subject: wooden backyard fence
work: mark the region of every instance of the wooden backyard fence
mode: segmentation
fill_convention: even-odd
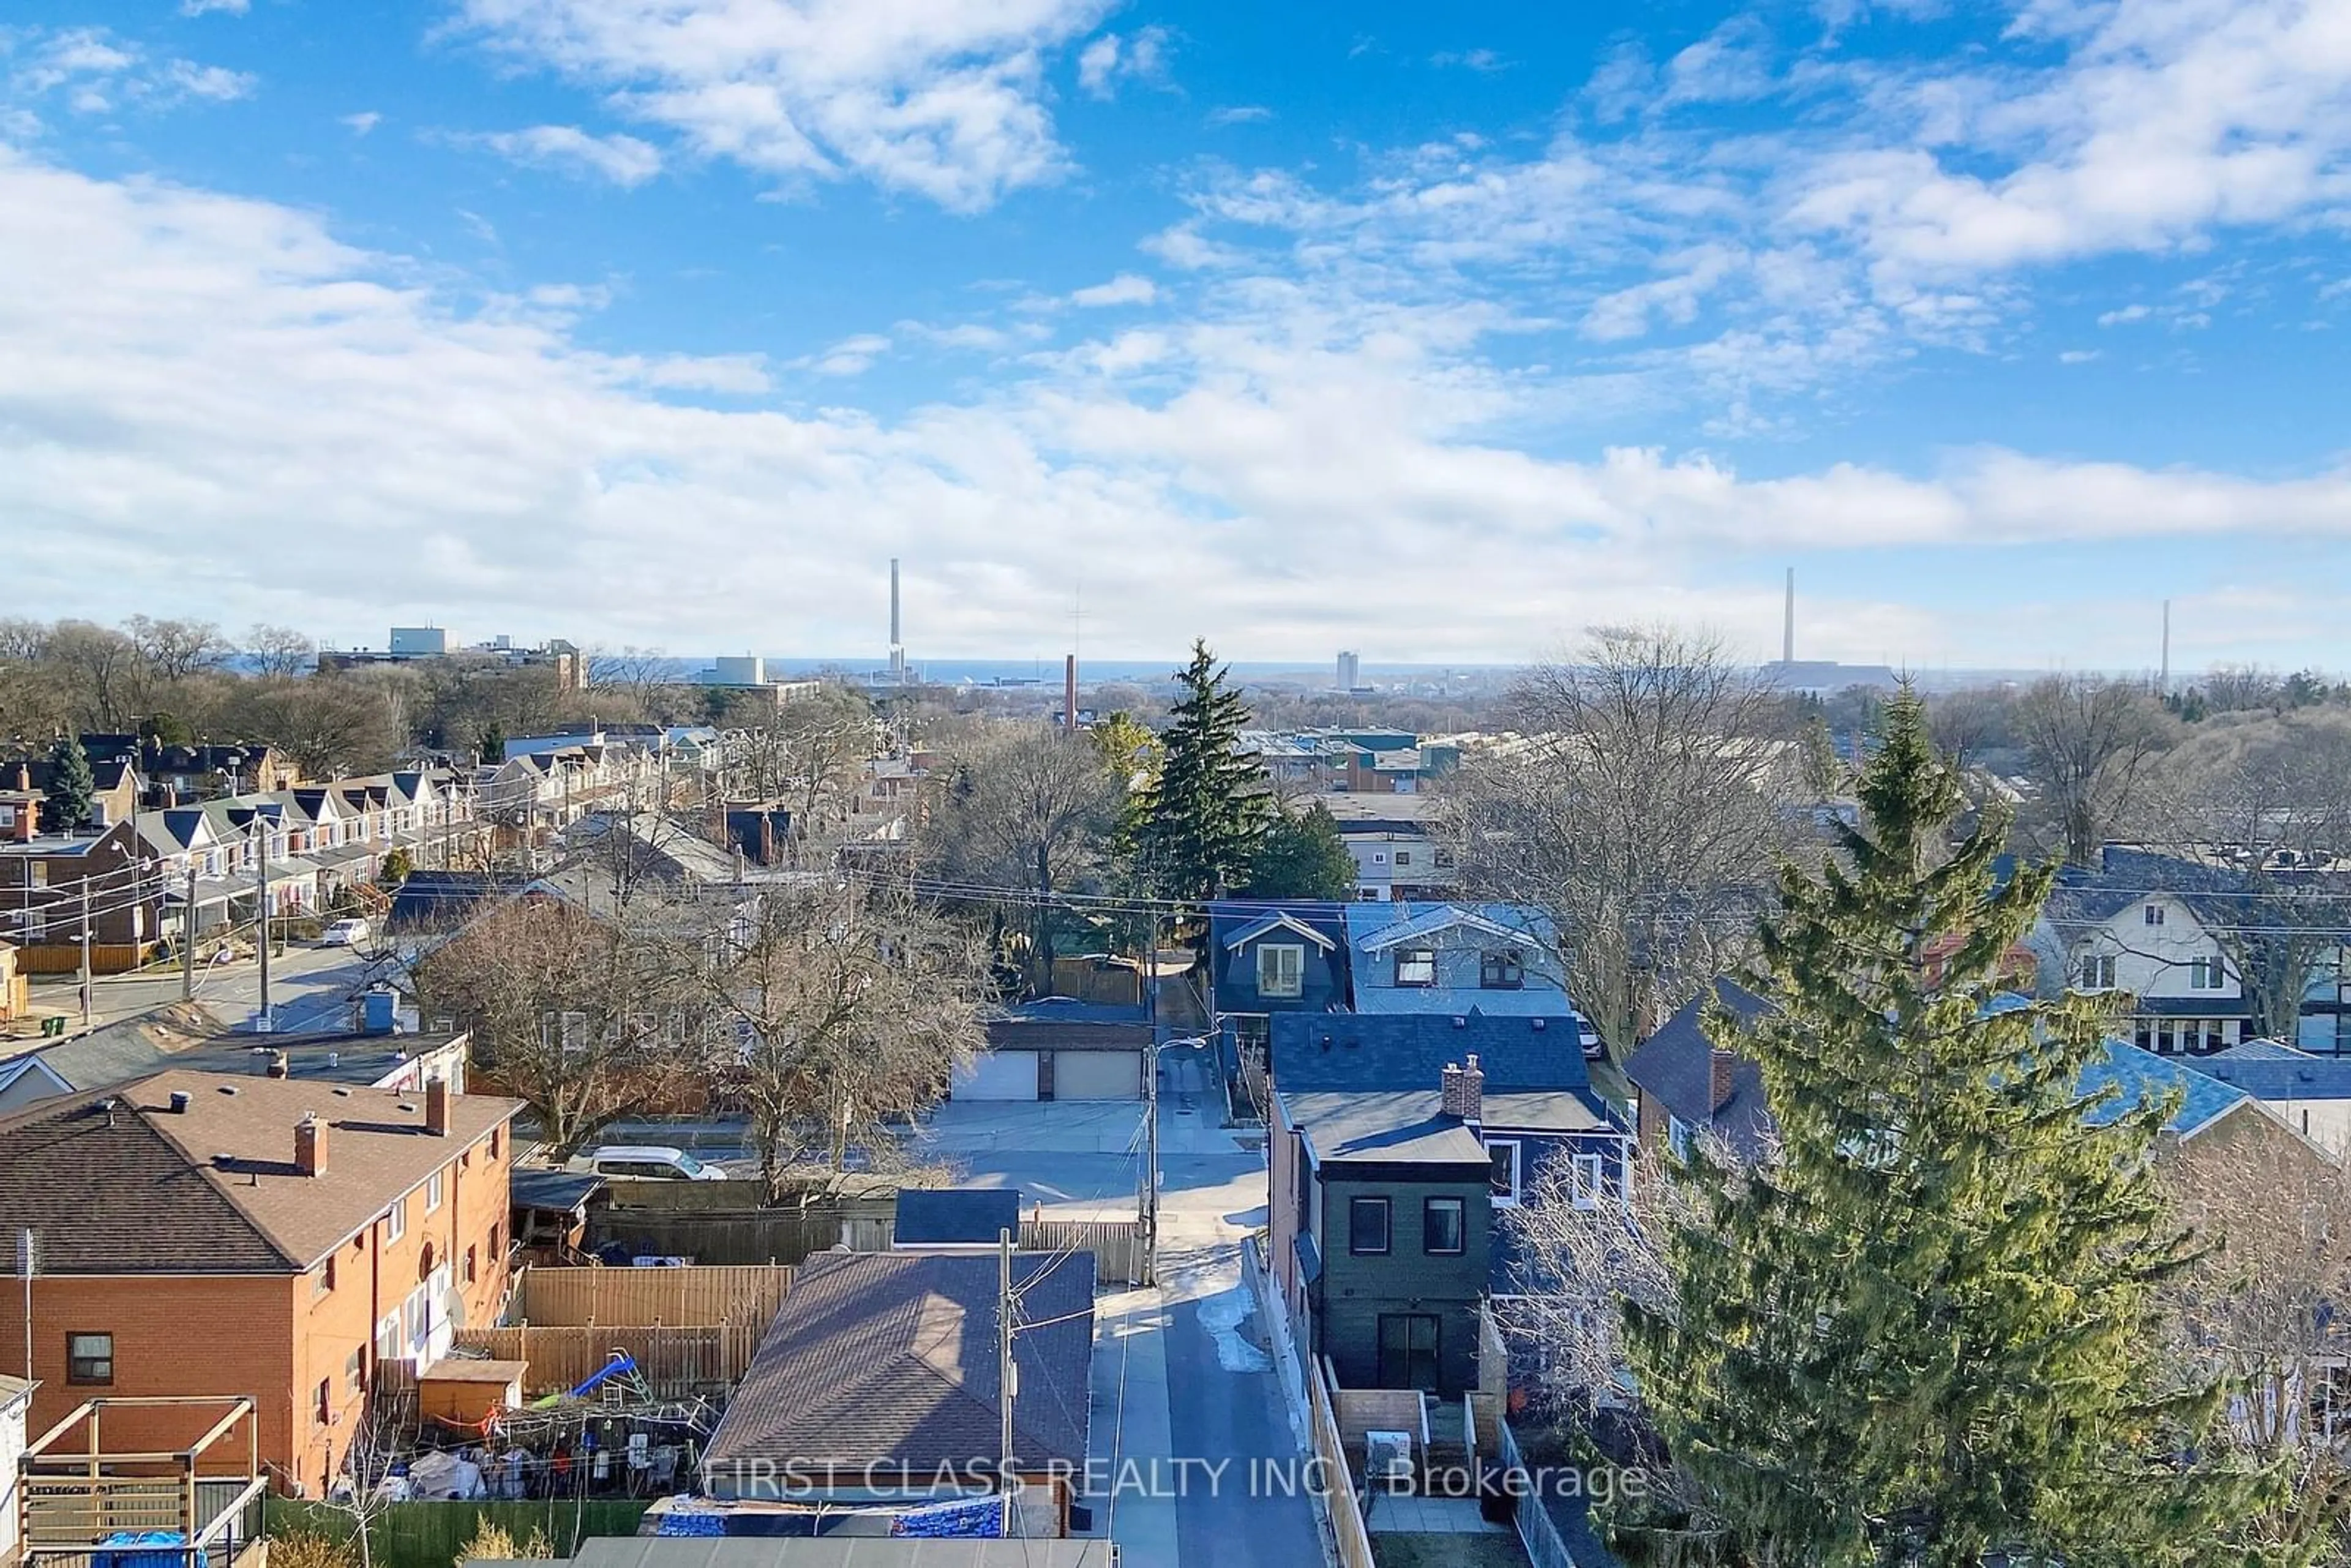
[[[618,1354],[631,1356],[652,1393],[665,1398],[711,1392],[740,1382],[767,1325],[741,1324],[710,1325],[512,1326],[455,1331],[455,1348],[461,1354],[527,1363],[526,1394],[535,1396],[573,1389]]]
[[[629,1269],[609,1268],[533,1268],[523,1272],[507,1314],[507,1322],[534,1327],[749,1325],[764,1330],[772,1321],[790,1288],[793,1270],[789,1265],[759,1265]]]

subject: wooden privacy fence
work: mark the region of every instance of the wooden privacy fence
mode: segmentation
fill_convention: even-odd
[[[633,1269],[579,1268],[532,1268],[522,1274],[507,1318],[537,1328],[601,1325],[650,1326],[747,1324],[764,1330],[773,1320],[790,1287],[793,1270],[789,1265],[757,1265]]]
[[[572,1389],[608,1363],[615,1352],[631,1356],[653,1393],[663,1397],[679,1397],[740,1382],[767,1324],[734,1324],[668,1326],[516,1326],[456,1331],[454,1346],[461,1353],[528,1363],[525,1393],[533,1396]]]
[[[558,1560],[572,1555],[581,1539],[633,1536],[648,1504],[641,1500],[549,1499],[537,1501],[414,1501],[387,1505],[372,1519],[368,1534],[376,1568],[450,1568],[463,1561],[465,1548],[486,1521],[504,1528],[519,1548],[536,1532],[545,1534]],[[349,1511],[325,1504],[271,1496],[266,1504],[264,1528],[271,1536],[319,1535],[348,1542],[357,1528]]]
[[[1095,1259],[1099,1284],[1144,1285],[1154,1282],[1150,1251],[1144,1241],[1140,1225],[1134,1220],[1088,1221],[1033,1218],[1022,1220],[1017,1243],[1022,1249],[1035,1251],[1089,1250]]]
[[[1342,1568],[1375,1568],[1364,1514],[1328,1393],[1319,1371],[1310,1364],[1304,1376],[1310,1400],[1313,1445],[1324,1471],[1328,1513]]]

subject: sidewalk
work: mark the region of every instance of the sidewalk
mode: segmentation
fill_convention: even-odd
[[[1108,1493],[1085,1500],[1094,1508],[1094,1531],[1118,1542],[1123,1568],[1180,1568],[1176,1500],[1147,1485],[1134,1485],[1134,1478],[1149,1479],[1173,1454],[1173,1434],[1166,1371],[1168,1313],[1161,1291],[1147,1287],[1098,1297],[1091,1415],[1091,1455],[1109,1481]],[[1123,1489],[1118,1483],[1123,1470],[1131,1482]]]

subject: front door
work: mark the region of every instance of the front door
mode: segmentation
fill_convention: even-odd
[[[1393,1388],[1412,1388],[1433,1393],[1438,1390],[1438,1319],[1428,1314],[1383,1314],[1379,1319],[1379,1386]]]

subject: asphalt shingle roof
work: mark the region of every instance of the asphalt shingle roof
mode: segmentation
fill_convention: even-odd
[[[709,1446],[705,1462],[718,1472],[760,1461],[856,1469],[879,1463],[920,1469],[996,1462],[999,1445],[998,1336],[998,1260],[992,1255],[827,1253],[806,1260]],[[1016,1254],[1012,1275],[1023,1321],[1037,1325],[1015,1334],[1014,1449],[1023,1464],[1085,1460],[1095,1265],[1091,1252]]]
[[[1443,1067],[1478,1055],[1488,1095],[1506,1091],[1588,1090],[1590,1082],[1578,1030],[1556,1019],[1428,1014],[1277,1014],[1270,1021],[1270,1070],[1276,1086],[1283,1090],[1364,1090],[1399,1087],[1439,1087]]]
[[[2190,1058],[2185,1064],[2191,1071],[2236,1088],[2263,1102],[2351,1099],[2351,1058],[2317,1055],[2297,1051],[2276,1041],[2256,1040],[2202,1058]]]
[[[1691,1126],[1713,1126],[1744,1158],[1755,1158],[1772,1127],[1757,1065],[1743,1057],[1734,1066],[1730,1095],[1719,1108],[1713,1104],[1713,1048],[1702,1030],[1701,1019],[1708,998],[1699,998],[1684,1006],[1625,1061],[1625,1076],[1646,1096]],[[1717,978],[1713,995],[1742,1023],[1751,1023],[1770,1010],[1770,1002],[1729,978]]]
[[[424,1095],[296,1080],[174,1071],[101,1092],[57,1097],[0,1121],[0,1232],[32,1227],[42,1234],[42,1266],[48,1272],[89,1274],[294,1272],[308,1269],[470,1145],[509,1120],[520,1103],[489,1096],[453,1095],[450,1135],[436,1138],[424,1131]],[[302,1176],[293,1165],[296,1124],[313,1112],[327,1123],[324,1169],[316,1176]],[[174,1091],[190,1096],[186,1111],[170,1109]]]

